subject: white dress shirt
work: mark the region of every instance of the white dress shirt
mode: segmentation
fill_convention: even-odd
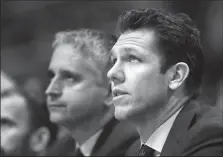
[[[169,133],[176,118],[180,111],[181,111],[182,107],[174,114],[164,123],[157,129],[155,131],[149,138],[145,144],[150,147],[154,149],[155,150],[155,154],[153,155],[157,156],[160,156],[161,152],[167,138]]]

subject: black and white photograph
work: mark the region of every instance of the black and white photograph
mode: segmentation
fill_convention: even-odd
[[[146,156],[150,157],[163,156],[223,156],[223,34],[223,0],[218,0],[1,0],[1,157],[16,156]]]

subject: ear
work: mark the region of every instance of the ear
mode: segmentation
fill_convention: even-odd
[[[50,140],[50,134],[49,130],[46,127],[42,127],[40,128],[36,131],[35,131],[31,137],[30,142],[30,146],[32,150],[36,153],[38,153],[45,150],[47,147]]]
[[[169,69],[169,87],[171,90],[175,90],[184,83],[186,78],[188,77],[189,73],[189,68],[187,64],[183,62],[180,62],[178,63]]]

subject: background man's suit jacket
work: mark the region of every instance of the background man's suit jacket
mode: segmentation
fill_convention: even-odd
[[[190,156],[194,155],[199,156],[223,156],[223,111],[211,106],[203,105],[195,101],[191,100],[186,103],[181,111],[177,117],[172,127],[162,150],[161,156]],[[140,148],[140,140],[137,140],[129,149],[126,156],[133,156],[137,155],[138,151]]]
[[[139,137],[134,127],[125,122],[120,122],[114,118],[112,120],[105,125],[103,130],[98,139],[92,151],[92,156],[125,156],[126,152],[129,148]],[[57,141],[55,145],[44,153],[44,155],[51,156],[74,156],[76,155],[75,146],[75,142],[73,138],[69,135],[68,135]]]

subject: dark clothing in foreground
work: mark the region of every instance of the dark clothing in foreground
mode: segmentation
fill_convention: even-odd
[[[222,111],[215,107],[203,105],[195,101],[191,100],[186,102],[183,108],[177,117],[172,127],[162,150],[161,156],[223,156],[223,115]],[[140,140],[137,140],[130,148],[126,155],[127,156],[137,156],[140,148]]]
[[[124,156],[129,148],[139,137],[135,129],[127,123],[125,122],[120,122],[114,118],[109,122],[107,123],[103,129],[103,130],[96,142],[92,151],[92,156]],[[74,139],[70,136],[65,136],[60,140],[49,150],[45,153],[45,155],[52,156],[58,155],[69,156],[77,156],[78,152],[76,148]]]

